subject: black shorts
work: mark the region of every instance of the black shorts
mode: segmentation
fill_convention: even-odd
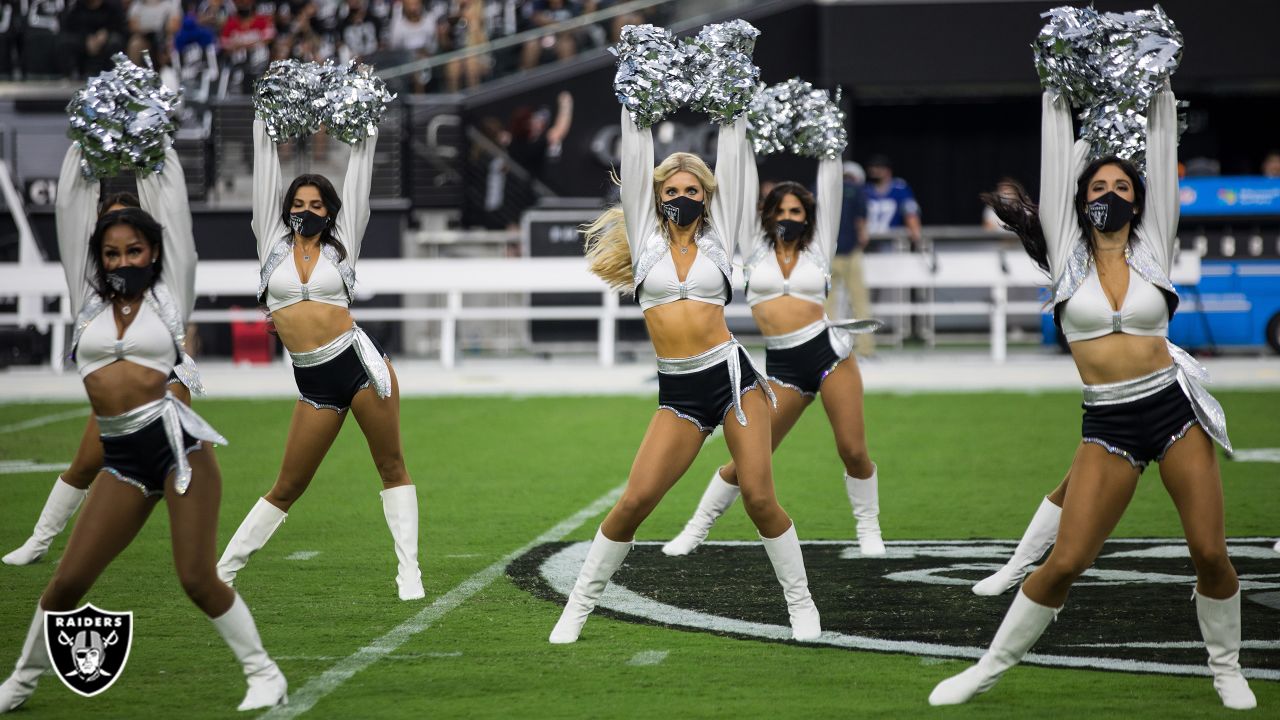
[[[1110,405],[1083,405],[1082,441],[1098,444],[1110,452],[1125,458],[1141,472],[1152,461],[1160,462],[1173,443],[1184,436],[1198,421],[1194,408],[1178,383],[1175,382],[1150,396],[1126,403]]]
[[[163,418],[158,418],[136,432],[126,436],[101,437],[103,448],[103,470],[111,473],[118,479],[136,487],[147,497],[163,496],[165,478],[178,467],[164,427]],[[200,449],[202,444],[192,436],[183,431],[183,446],[188,454]]]
[[[737,348],[742,370],[739,387],[732,389],[727,361],[705,369],[690,373],[673,374],[659,373],[659,408],[668,410],[693,423],[703,432],[709,432],[722,423],[737,397],[756,386],[757,382],[762,382],[765,378],[758,378],[753,371],[749,358],[744,350]]]
[[[766,354],[766,370],[770,380],[780,385],[794,389],[808,397],[815,397],[827,375],[846,358],[841,358],[833,348],[830,336],[832,330],[828,329],[802,344],[792,348],[782,349],[767,349]]]
[[[294,373],[301,400],[319,409],[327,409],[342,413],[349,409],[353,398],[361,390],[372,385],[372,381],[359,357],[356,347],[352,344],[333,359],[320,365],[305,367],[293,366]],[[385,357],[383,349],[377,341],[372,340],[378,352]]]

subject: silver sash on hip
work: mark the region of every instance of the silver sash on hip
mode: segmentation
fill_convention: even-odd
[[[348,348],[354,345],[358,357],[379,397],[384,399],[391,396],[390,370],[384,358],[367,334],[357,325],[353,325],[349,330],[325,345],[310,351],[296,353],[290,352],[291,361],[296,367],[305,368],[321,365],[334,359]]]
[[[872,319],[864,320],[855,319],[836,321],[825,318],[800,329],[783,335],[765,336],[766,348],[770,350],[780,350],[793,348],[803,344],[820,335],[827,330],[831,329],[833,343],[839,343],[844,350],[840,355],[847,356],[853,345],[852,336],[857,334],[874,333],[884,324],[880,321]]]
[[[206,391],[203,385],[199,369],[193,358],[184,352],[182,356],[182,362],[174,367],[173,371],[179,381],[191,391],[192,395],[199,397],[206,397]]]
[[[683,358],[657,358],[657,367],[660,374],[675,375],[688,374],[706,370],[722,363],[727,364],[733,396],[733,404],[735,415],[740,425],[747,426],[747,418],[741,406],[741,384],[742,370],[738,350],[743,346],[732,336],[729,340],[695,356]],[[761,387],[773,406],[777,407],[777,399],[767,380],[767,376],[759,369],[754,360],[744,349],[749,368],[756,376],[755,384]]]
[[[172,394],[166,393],[165,397],[145,404],[121,415],[97,418],[102,437],[121,437],[133,434],[160,418],[177,467],[174,483],[175,490],[180,496],[187,492],[192,476],[183,441],[183,431],[200,440],[226,446],[229,442],[191,409],[177,400]]]
[[[1083,403],[1089,406],[1104,406],[1130,403],[1151,396],[1175,383],[1177,379],[1177,365],[1171,365],[1165,368],[1137,378],[1113,383],[1090,385],[1083,386]]]

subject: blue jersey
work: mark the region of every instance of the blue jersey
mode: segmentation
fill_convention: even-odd
[[[867,197],[867,223],[869,232],[884,232],[892,228],[903,227],[905,215],[919,215],[919,207],[910,188],[903,179],[894,178],[886,192],[881,193],[875,185],[868,183],[865,188]]]

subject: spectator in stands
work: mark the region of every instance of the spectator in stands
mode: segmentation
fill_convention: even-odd
[[[242,88],[246,93],[251,91],[253,81],[264,71],[270,58],[271,44],[276,34],[276,28],[270,15],[256,11],[254,0],[234,0],[235,13],[226,19],[221,32],[221,46],[232,72],[241,78]]]
[[[867,163],[866,170],[869,183],[867,187],[867,225],[869,233],[884,233],[896,228],[906,227],[913,249],[919,249],[921,244],[921,226],[919,206],[910,187],[904,180],[894,177],[889,159],[883,155],[875,155]]]
[[[424,11],[423,0],[404,0],[392,13],[388,43],[389,49],[401,52],[397,62],[406,62],[427,57],[435,53],[437,46],[437,22]],[[423,92],[430,79],[430,73],[413,73],[412,80],[414,92]]]
[[[531,69],[540,63],[543,57],[548,51],[553,52],[556,59],[563,60],[573,56],[577,49],[577,40],[572,32],[558,32],[524,43],[520,68],[524,70]],[[547,27],[568,21],[582,12],[581,4],[572,0],[533,0],[526,5],[531,27],[539,28]]]
[[[995,188],[991,194],[996,199],[1015,203],[1020,198],[1028,195],[1020,182],[1013,178],[1007,176],[1000,179],[996,184]],[[1009,228],[1001,222],[991,205],[984,203],[984,210],[982,216],[982,226],[984,230],[1008,230]]]
[[[17,61],[22,57],[19,53],[22,35],[22,27],[25,20],[26,0],[0,0],[0,79],[8,79],[12,77],[19,66]]]
[[[855,162],[846,162],[843,166],[843,202],[834,257],[831,262],[831,276],[832,286],[826,300],[827,312],[832,319],[872,317],[870,294],[866,284],[863,268],[863,253],[869,241],[867,226],[867,199],[865,189],[866,176],[862,166]],[[855,352],[861,357],[871,357],[875,351],[874,333],[853,334]]]
[[[59,40],[60,20],[66,7],[65,0],[18,0],[25,9],[25,23],[17,28],[22,72],[25,78],[48,77],[67,74],[66,65],[59,52]]]
[[[443,53],[482,45],[488,41],[487,22],[483,0],[456,0],[455,5],[441,24],[440,48]],[[445,65],[445,82],[447,91],[456,92],[464,87],[470,88],[479,84],[492,67],[489,54],[477,53]]]
[[[1273,149],[1265,155],[1261,165],[1261,171],[1263,176],[1267,178],[1280,178],[1280,149]]]
[[[63,18],[59,35],[61,50],[59,55],[67,74],[78,77],[95,75],[112,67],[111,56],[124,49],[127,35],[125,16],[121,6],[114,0],[76,0]]]
[[[174,36],[174,63],[178,68],[180,84],[183,90],[184,102],[181,110],[183,123],[202,122],[207,118],[206,109],[216,83],[219,70],[215,31],[201,23],[201,8],[195,0],[185,0],[185,12],[178,30]],[[197,337],[192,333],[188,333],[188,338]]]
[[[234,7],[231,0],[200,0],[196,11],[199,22],[202,26],[208,28],[216,37],[220,36],[227,19],[234,13]]]
[[[180,27],[183,15],[179,0],[131,0],[127,15],[130,36],[128,42],[128,55],[135,64],[142,64],[142,52],[148,51],[154,66],[160,68],[168,66],[171,40]]]
[[[565,90],[557,95],[557,110],[553,124],[550,110],[544,107],[536,110],[529,106],[521,106],[513,112],[510,124],[510,144],[507,152],[513,160],[540,181],[547,181],[547,165],[560,157],[564,140],[571,126],[573,114],[573,96]]]
[[[380,23],[370,12],[368,0],[347,0],[337,9],[337,29],[336,34],[338,46],[337,51],[339,61],[344,63],[352,59],[362,60],[381,49],[380,37],[383,31]]]

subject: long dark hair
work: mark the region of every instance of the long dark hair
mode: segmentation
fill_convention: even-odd
[[[799,183],[792,181],[784,181],[775,185],[765,197],[761,206],[761,222],[766,234],[767,241],[771,247],[776,246],[778,235],[776,216],[779,206],[787,194],[795,196],[805,211],[805,227],[797,243],[797,250],[804,250],[812,240],[814,229],[815,198],[809,190]]]
[[[993,209],[1000,221],[1018,236],[1028,254],[1043,271],[1049,272],[1046,243],[1040,219],[1038,206],[1019,184],[1011,183],[1017,197],[1011,199],[1002,197],[996,193],[984,193],[980,195],[981,200]],[[1094,228],[1087,215],[1086,204],[1089,183],[1100,169],[1107,165],[1116,165],[1127,175],[1133,188],[1135,213],[1130,223],[1131,235],[1139,227],[1145,203],[1146,189],[1140,173],[1132,162],[1116,156],[1105,156],[1092,161],[1077,178],[1077,187],[1074,201],[1077,223],[1091,254],[1094,252]]]
[[[96,292],[104,298],[109,298],[115,295],[107,279],[107,273],[101,259],[105,235],[110,228],[119,225],[129,225],[149,245],[153,253],[154,277],[158,279],[163,269],[163,227],[149,214],[140,208],[129,207],[107,213],[99,218],[89,242],[91,269],[91,282]]]
[[[347,252],[344,246],[333,233],[337,218],[342,206],[340,196],[327,178],[320,174],[307,173],[295,178],[284,195],[281,216],[282,221],[288,230],[287,238],[292,238],[293,232],[290,222],[292,204],[299,187],[310,186],[317,188],[328,214],[328,223],[320,235],[320,243],[333,246],[342,260],[347,259]]]
[[[127,191],[109,193],[101,197],[98,206],[97,211],[99,217],[103,216],[113,205],[120,205],[130,208],[140,208],[140,201],[136,194]]]

